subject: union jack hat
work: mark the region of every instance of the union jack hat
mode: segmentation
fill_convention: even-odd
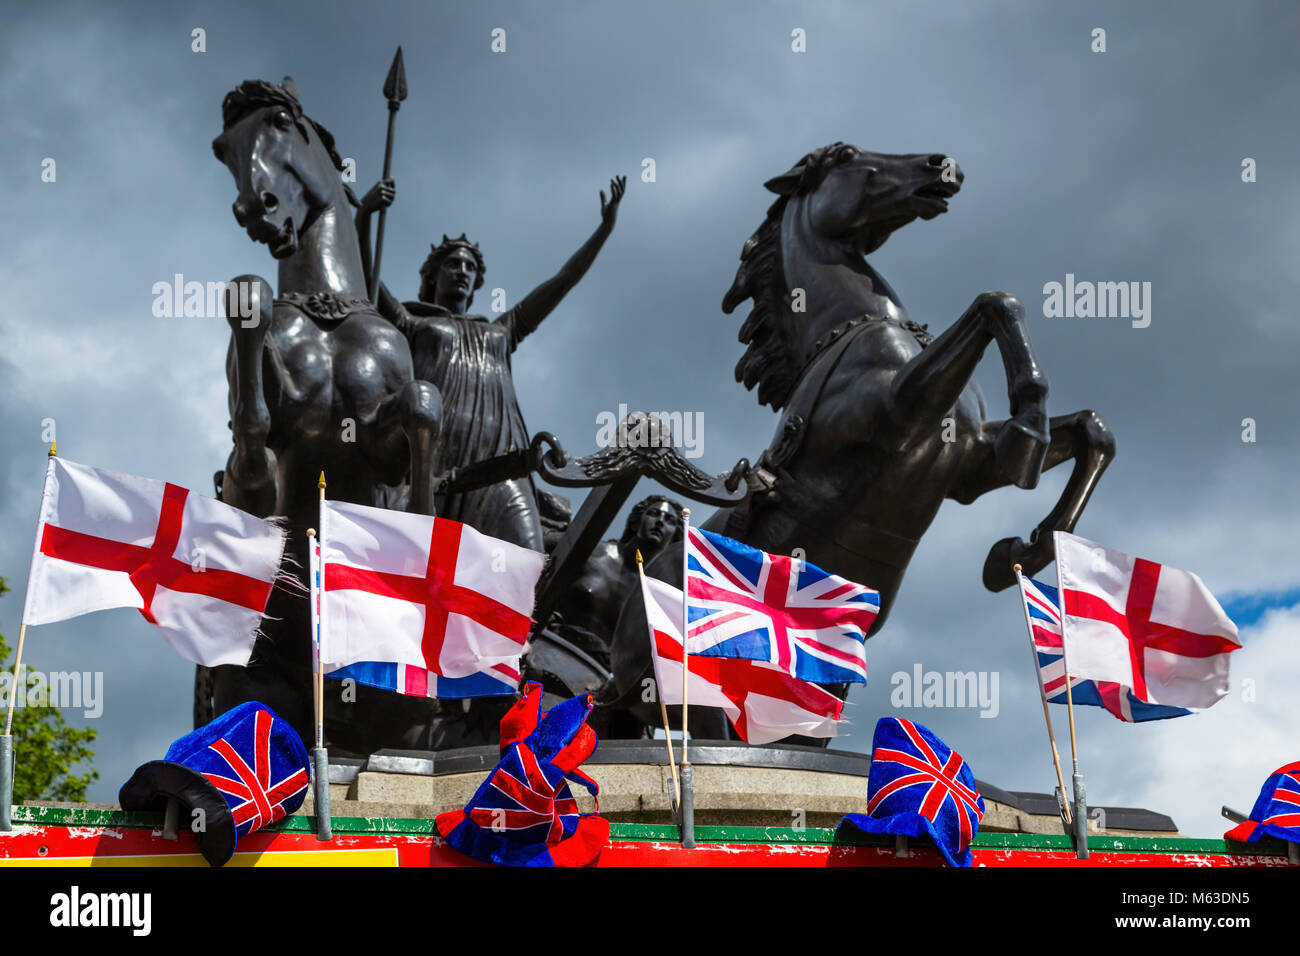
[[[194,828],[194,841],[211,866],[221,866],[232,858],[238,839],[295,812],[304,802],[308,786],[308,755],[300,738],[291,725],[263,704],[247,701],[172,743],[163,760],[142,764],[118,793],[123,810],[162,811],[169,796],[178,800],[183,808],[182,820],[195,821],[195,810],[201,810],[202,829]]]
[[[932,839],[943,861],[950,866],[971,866],[974,857],[968,847],[986,810],[972,771],[964,759],[924,726],[903,718],[881,718],[876,725],[868,781],[868,814],[847,813],[839,829],[852,828],[868,833],[903,835]]]
[[[1300,842],[1300,760],[1277,769],[1267,778],[1248,819],[1225,833],[1225,839],[1254,844],[1266,836],[1288,841]]]
[[[609,825],[598,813],[582,815],[568,785],[573,781],[597,796],[597,783],[577,768],[597,748],[597,734],[585,723],[594,703],[590,694],[572,698],[541,714],[542,686],[529,681],[521,697],[501,720],[501,760],[463,809],[440,814],[436,819],[437,831],[449,846],[478,861],[511,866],[582,866],[595,859],[608,841]]]

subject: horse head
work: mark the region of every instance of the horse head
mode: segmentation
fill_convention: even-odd
[[[807,154],[787,172],[766,182],[765,187],[783,198],[805,196],[808,220],[814,232],[827,239],[851,242],[863,256],[879,249],[892,233],[916,219],[930,220],[948,210],[948,200],[958,192],[964,176],[954,162],[942,154],[888,154],[869,152],[851,144],[836,143]]]
[[[232,207],[236,219],[254,241],[267,244],[273,257],[281,261],[297,253],[304,233],[324,209],[347,193],[335,171],[343,168],[330,132],[304,114],[291,78],[280,87],[263,81],[246,81],[227,95],[223,103],[223,132],[211,143],[215,156],[228,167],[238,187],[238,196]]]
[[[882,246],[891,234],[916,219],[930,220],[945,212],[965,177],[955,162],[941,154],[883,154],[838,142],[808,153],[786,172],[767,181],[766,188],[777,195],[763,223],[744,245],[737,274],[721,305],[727,314],[747,298],[753,300],[753,310],[740,331],[740,341],[750,346],[736,367],[736,378],[750,388],[759,385],[759,402],[781,408],[804,365],[827,330],[844,320],[874,309],[870,295],[895,303],[895,318],[906,318],[891,289],[864,261],[864,257]]]

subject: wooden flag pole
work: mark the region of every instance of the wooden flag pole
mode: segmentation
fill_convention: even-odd
[[[690,508],[682,508],[683,539],[683,566],[682,587],[683,599],[681,628],[682,644],[682,731],[681,788],[679,807],[681,822],[682,848],[694,848],[693,779],[688,750],[688,721],[689,651],[688,628],[689,624],[688,601],[688,584]]]
[[[328,841],[332,839],[330,804],[328,753],[324,745],[323,725],[324,720],[323,664],[321,657],[323,562],[317,555],[317,536],[313,529],[308,530],[311,615],[314,630],[312,644],[314,651],[313,696],[315,723],[315,747],[313,751],[313,763],[315,782],[315,804],[317,841]],[[323,470],[318,479],[320,536],[319,541],[323,541],[325,530],[325,474]]]
[[[1051,747],[1055,770],[1058,781],[1058,791],[1067,826],[1071,823],[1072,817],[1069,800],[1064,784],[1058,749],[1055,741],[1046,694],[1038,664],[1037,652],[1033,640],[1033,626],[1024,597],[1022,566],[1017,563],[1013,567],[1020,589],[1021,602],[1028,630],[1030,648],[1034,666],[1034,671],[1039,688],[1045,721]]]
[[[4,733],[0,738],[0,831],[10,831],[12,827],[12,801],[15,770],[12,731],[13,718],[18,695],[25,692],[25,681],[21,680],[21,662],[25,644],[27,608],[26,604],[31,595],[30,576],[31,572],[29,568],[29,584],[24,604],[23,621],[20,626],[15,653],[13,676],[10,687]],[[49,485],[53,459],[57,457],[57,443],[53,441],[47,454],[47,469],[42,494],[42,504]],[[37,544],[41,533],[41,521],[38,515]]]
[[[1072,693],[1066,636],[1067,621],[1065,593],[1060,580],[1060,563],[1058,559],[1057,563],[1058,593],[1060,601],[1062,637],[1062,658],[1065,675],[1072,759],[1072,776],[1074,803],[1074,833],[1076,848],[1076,857],[1080,859],[1088,859],[1086,794],[1083,776],[1079,770]]]
[[[671,777],[673,785],[672,799],[674,811],[680,804],[681,790],[672,747],[667,709],[662,690],[658,685],[659,670],[657,664],[653,664],[653,670],[656,681],[655,693],[658,699],[665,735]],[[643,561],[641,553],[638,548],[635,553],[639,577],[643,585],[642,593],[644,594],[644,584]],[[652,665],[655,660],[656,650],[654,633],[647,616],[647,625],[651,645]]]
[[[4,716],[4,735],[7,737],[13,734],[13,709],[18,700],[18,694],[19,688],[18,677],[22,670],[22,645],[26,643],[27,637],[27,624],[23,623],[18,625],[18,649],[14,650],[13,663],[13,683],[9,685],[9,713]]]

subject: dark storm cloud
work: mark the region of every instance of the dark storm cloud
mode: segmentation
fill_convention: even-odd
[[[231,177],[210,155],[222,95],[242,79],[296,77],[307,112],[330,128],[367,189],[381,168],[385,111],[380,89],[395,42],[404,44],[411,93],[398,118],[393,206],[384,256],[386,282],[409,299],[430,242],[467,231],[488,258],[481,311],[498,285],[513,303],[555,270],[598,223],[598,192],[615,173],[630,176],[618,227],[589,275],[516,355],[515,376],[529,428],[555,431],[574,452],[594,448],[598,413],[627,406],[704,413],[703,467],[718,472],[767,445],[775,419],[732,379],[741,315],[719,312],[741,247],[772,198],[760,186],[811,148],[839,138],[884,152],[946,152],[968,176],[949,216],[909,227],[873,257],[917,320],[942,329],[983,289],[1007,289],[1024,299],[1037,352],[1052,382],[1052,412],[1095,406],[1111,421],[1121,449],[1079,531],[1119,548],[1198,571],[1217,593],[1295,586],[1297,509],[1296,228],[1296,8],[1290,4],[1107,4],[1080,13],[1045,4],[435,4],[6,5],[0,47],[0,122],[10,238],[0,269],[6,294],[0,386],[0,566],[16,590],[0,606],[4,633],[15,637],[43,461],[41,420],[52,417],[69,458],[207,489],[229,450],[223,370],[226,330],[221,320],[153,318],[151,286],[178,273],[205,282],[274,268],[233,222]],[[1002,700],[997,718],[959,710],[909,711],[966,754],[981,777],[1011,789],[1047,789],[1053,781],[1014,597],[985,593],[978,576],[988,545],[1007,534],[1027,534],[1061,490],[1063,472],[1031,494],[1007,490],[943,510],[916,555],[889,626],[869,644],[872,683],[854,696],[851,748],[866,749],[875,717],[890,711],[891,674],[912,669],[998,671]],[[1298,675],[1280,611],[1251,630],[1233,672],[1270,674],[1257,707],[1230,700],[1195,718],[1130,728],[1099,712],[1080,716],[1084,766],[1094,800],[1167,809],[1190,833],[1213,834],[1218,803],[1248,804],[1259,781],[1285,759],[1284,709],[1266,703]],[[33,631],[29,654],[41,667],[106,671],[96,798],[110,801],[130,770],[188,727],[189,671],[132,612],[114,612]],[[1151,282],[1152,323],[1043,317],[1043,286],[1070,273],[1079,279]],[[978,374],[993,416],[1006,413],[1001,371],[993,353]],[[1213,750],[1234,734],[1247,745],[1216,770]],[[39,182],[41,158],[57,159],[58,182]],[[1107,53],[1089,52],[1091,28],[1107,29]],[[507,53],[489,52],[492,28],[507,29]],[[1240,161],[1257,159],[1259,182],[1241,183]],[[792,28],[807,30],[807,54],[790,52]],[[190,52],[192,28],[207,30],[207,53]],[[1245,417],[1257,419],[1258,443],[1240,441]],[[657,182],[639,181],[644,157],[656,160]]]

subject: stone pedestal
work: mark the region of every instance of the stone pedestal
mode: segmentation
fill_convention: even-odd
[[[695,816],[700,825],[796,827],[835,827],[848,812],[866,813],[868,755],[810,747],[753,747],[737,742],[693,742],[690,752],[695,784]],[[331,762],[331,809],[334,816],[430,818],[442,812],[463,807],[497,762],[499,752],[493,746],[441,752],[381,751],[364,760]],[[672,824],[669,800],[672,784],[664,741],[604,741],[582,769],[600,784],[600,812],[613,822]],[[1007,792],[981,781],[977,783],[987,806],[980,832],[1064,833],[1051,795]],[[1108,833],[1119,835],[1170,836],[1177,834],[1172,819],[1150,811],[1124,808],[1103,808]],[[593,811],[596,805],[582,788],[572,788],[582,810]],[[311,813],[311,797],[301,812]]]

